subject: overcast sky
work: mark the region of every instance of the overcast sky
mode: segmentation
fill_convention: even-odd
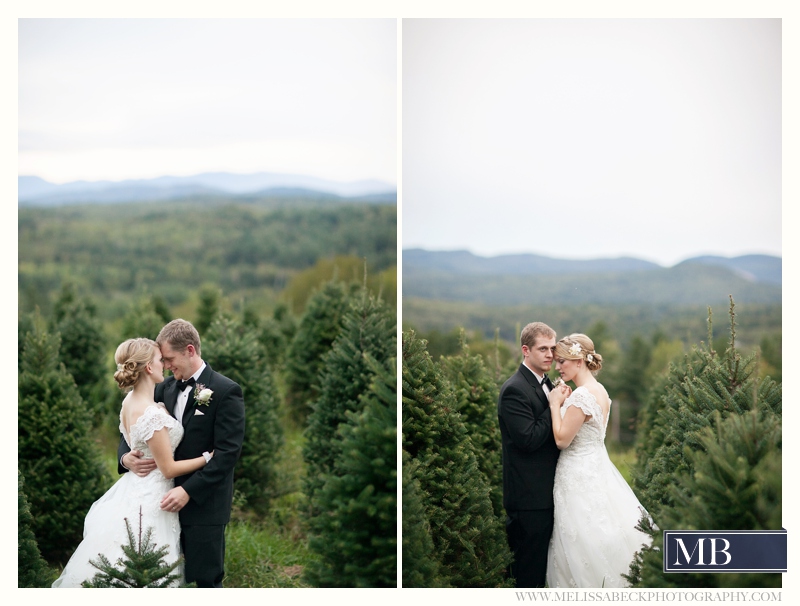
[[[781,21],[777,19],[616,19],[414,20],[403,21],[403,152],[402,246],[440,250],[467,249],[483,256],[527,252],[566,258],[633,256],[669,265],[699,254],[739,255],[749,253],[781,254]]]
[[[36,175],[55,182],[153,177],[163,175],[189,175],[207,171],[298,173],[338,180],[379,179],[397,184],[397,27],[394,19],[331,19],[321,20],[249,19],[20,19],[19,24],[19,175]]]

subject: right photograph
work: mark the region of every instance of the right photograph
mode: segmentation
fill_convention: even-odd
[[[786,565],[786,535],[782,515],[782,56],[781,19],[402,19],[402,586],[412,588],[707,588],[781,588]]]

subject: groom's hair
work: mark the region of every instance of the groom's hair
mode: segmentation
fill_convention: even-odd
[[[168,343],[174,350],[180,350],[184,349],[190,344],[194,346],[195,350],[199,356],[201,351],[199,334],[193,325],[188,321],[181,319],[174,319],[162,328],[156,340],[157,344]]]
[[[520,343],[532,349],[538,337],[542,336],[546,338],[555,338],[556,334],[554,330],[547,325],[541,322],[532,322],[525,326],[521,332]]]

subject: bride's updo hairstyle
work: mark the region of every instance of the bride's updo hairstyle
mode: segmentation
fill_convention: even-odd
[[[595,351],[593,341],[586,334],[574,333],[561,339],[556,345],[555,357],[574,360],[580,359],[585,361],[587,367],[593,374],[597,374],[602,368],[602,356]]]
[[[115,353],[115,360],[117,367],[114,378],[120,389],[128,391],[137,383],[147,364],[153,360],[158,346],[156,342],[146,338],[135,338],[127,340],[119,345]]]

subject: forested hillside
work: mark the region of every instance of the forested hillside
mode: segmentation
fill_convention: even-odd
[[[91,297],[104,303],[99,313],[107,318],[120,313],[135,294],[147,293],[161,297],[169,307],[194,299],[203,285],[211,284],[221,289],[231,301],[247,301],[257,304],[272,304],[297,273],[310,268],[320,260],[342,255],[366,259],[368,276],[375,281],[381,272],[393,271],[396,263],[396,207],[392,205],[317,204],[299,199],[297,207],[270,208],[254,204],[147,203],[107,206],[75,206],[41,209],[19,208],[19,311],[48,310],[53,295],[64,281],[71,281]],[[363,278],[363,266],[358,277]]]

